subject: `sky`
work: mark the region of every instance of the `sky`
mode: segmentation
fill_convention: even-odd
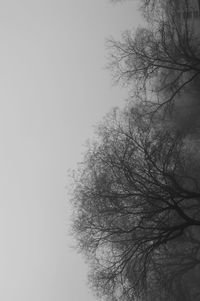
[[[93,135],[93,126],[114,106],[123,105],[123,99],[127,97],[127,92],[119,87],[113,87],[111,77],[106,67],[106,55],[105,40],[111,36],[119,39],[122,32],[136,26],[141,22],[135,1],[126,1],[122,4],[114,5],[107,0],[31,0],[0,0],[0,163],[0,299],[6,301],[80,301],[96,301],[87,286],[87,270],[83,258],[72,249],[73,241],[69,234],[71,213],[67,191],[68,184],[68,170],[76,167],[84,151],[84,142]]]

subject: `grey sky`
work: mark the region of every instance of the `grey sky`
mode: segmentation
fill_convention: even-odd
[[[118,88],[111,88],[110,74],[104,68],[106,63],[105,38],[112,35],[117,38],[123,30],[137,25],[139,18],[134,1],[128,1],[122,5],[113,6],[106,0],[47,0],[17,0],[0,0],[0,138],[1,142],[0,153],[0,256],[0,299],[6,301],[63,301],[96,300],[89,292],[86,283],[86,269],[80,256],[70,250],[71,240],[67,235],[64,226],[64,205],[69,206],[65,187],[67,183],[67,169],[75,167],[76,162],[80,160],[84,141],[92,135],[92,126],[112,107],[121,103],[126,93]]]

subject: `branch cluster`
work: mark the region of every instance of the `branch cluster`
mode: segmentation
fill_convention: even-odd
[[[148,92],[148,103],[151,95],[151,102],[160,106],[173,103],[177,96],[189,89],[191,83],[195,80],[199,80],[200,72],[200,39],[195,33],[195,20],[186,16],[185,18],[177,17],[177,2],[167,0],[163,10],[163,5],[159,6],[158,12],[154,14],[147,27],[141,28],[134,33],[128,31],[123,34],[122,41],[108,40],[108,46],[110,49],[111,57],[109,66],[113,73],[114,79],[133,86],[135,92],[146,102],[146,92]],[[178,11],[182,9],[189,14],[188,1],[184,1],[182,6]]]
[[[96,287],[104,288],[109,295],[115,296],[118,292],[120,283],[124,293],[131,293],[131,298],[144,289],[144,283],[148,277],[157,277],[159,266],[165,262],[169,266],[174,257],[171,247],[167,252],[167,246],[181,238],[194,226],[200,226],[200,185],[199,181],[191,176],[187,169],[186,160],[182,152],[184,147],[184,140],[175,133],[161,131],[155,128],[150,127],[148,120],[134,115],[133,111],[116,112],[116,109],[103,124],[99,126],[98,133],[99,143],[95,143],[89,150],[79,176],[75,193],[76,213],[74,228],[79,244],[80,250],[86,253],[90,260],[95,260],[95,275],[93,279]],[[181,261],[180,269],[176,268],[176,273],[180,276],[188,262],[188,251],[182,257],[178,256],[184,244],[179,244],[176,248],[176,255]],[[168,272],[171,276],[172,271],[169,267]]]
[[[75,174],[74,181],[75,187],[72,201],[74,206],[73,232],[77,240],[77,248],[86,255],[91,267],[90,282],[99,297],[105,297],[110,301],[142,300],[147,301],[182,301],[199,300],[200,290],[200,187],[199,145],[197,131],[193,137],[191,133],[197,123],[196,107],[188,109],[195,120],[189,122],[183,105],[188,98],[188,107],[198,103],[198,88],[200,77],[200,40],[194,30],[195,20],[191,18],[189,1],[183,0],[179,6],[175,0],[143,0],[143,9],[149,28],[140,28],[134,34],[130,31],[125,32],[121,41],[107,41],[111,51],[110,65],[115,79],[131,86],[134,92],[134,97],[123,110],[116,109],[106,116],[97,129],[97,138],[88,148],[81,166]],[[191,125],[191,130],[185,131],[185,125]],[[191,88],[196,91],[192,97]],[[178,125],[173,127],[175,118]],[[196,155],[192,149],[196,145]]]

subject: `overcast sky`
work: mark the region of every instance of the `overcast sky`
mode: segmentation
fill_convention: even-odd
[[[82,258],[69,248],[72,242],[63,223],[69,224],[68,215],[70,215],[66,187],[68,183],[67,170],[75,167],[76,162],[81,160],[84,141],[92,135],[92,126],[112,107],[122,103],[127,92],[112,87],[110,73],[104,69],[106,63],[105,38],[112,36],[119,38],[123,30],[137,26],[139,19],[135,1],[130,1],[114,6],[107,0],[0,0],[0,170],[0,299],[6,301],[96,301],[88,290],[86,283],[86,269]],[[64,205],[68,211],[64,214]]]

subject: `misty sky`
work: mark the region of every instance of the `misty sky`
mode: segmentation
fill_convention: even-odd
[[[0,0],[0,137],[1,141],[0,156],[0,176],[1,182],[0,197],[0,299],[6,301],[94,301],[95,299],[88,290],[86,283],[86,269],[82,258],[71,250],[72,241],[68,234],[69,217],[70,213],[66,190],[68,169],[74,168],[81,157],[84,141],[92,136],[93,126],[112,107],[122,103],[127,94],[118,87],[112,87],[110,74],[105,68],[106,62],[105,39],[111,36],[119,38],[122,31],[137,26],[139,19],[135,1],[130,1],[114,6],[107,0],[17,0]],[[67,213],[63,210],[65,205]]]

